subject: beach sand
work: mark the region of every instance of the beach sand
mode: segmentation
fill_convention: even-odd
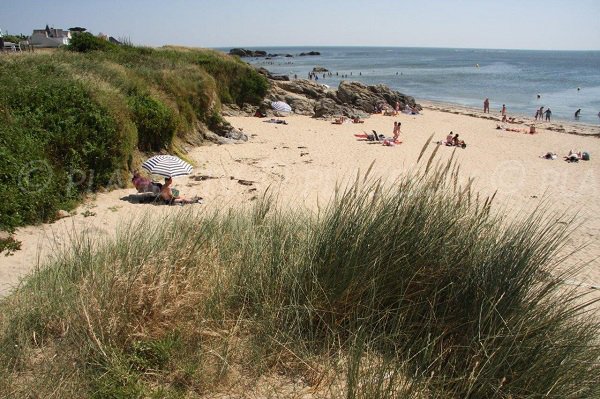
[[[248,117],[227,117],[228,122],[250,135],[248,143],[232,145],[212,145],[195,148],[187,155],[196,162],[194,175],[175,179],[175,184],[186,197],[198,195],[204,198],[204,204],[187,205],[207,210],[232,208],[252,203],[267,190],[277,194],[281,206],[316,210],[330,199],[337,184],[346,184],[355,180],[358,173],[365,173],[373,162],[372,175],[390,182],[415,166],[420,150],[433,133],[434,138],[427,153],[452,130],[467,142],[467,149],[439,148],[438,159],[447,159],[455,150],[455,158],[460,165],[463,182],[473,177],[474,189],[488,196],[497,191],[493,208],[511,218],[522,218],[542,204],[559,213],[577,214],[576,222],[581,224],[568,240],[562,254],[573,252],[561,265],[566,268],[584,267],[569,284],[582,283],[581,289],[600,297],[600,157],[600,127],[538,122],[536,135],[496,129],[499,113],[484,115],[478,111],[449,105],[425,104],[422,115],[372,116],[362,124],[333,125],[328,121],[299,116],[287,116],[288,125],[265,123],[263,119]],[[131,188],[96,194],[77,209],[76,215],[52,223],[18,229],[14,237],[22,243],[22,249],[11,256],[0,256],[0,295],[5,295],[26,275],[48,260],[55,251],[69,247],[72,238],[84,232],[90,233],[98,240],[112,237],[121,223],[150,215],[160,218],[181,211],[185,207],[130,203],[127,198],[136,191]],[[391,136],[394,121],[401,121],[401,144],[391,147],[359,140],[353,135],[373,130]],[[572,149],[587,151],[591,154],[591,161],[568,164],[561,158]],[[549,150],[560,155],[558,160],[546,160],[538,157]],[[507,124],[513,128],[528,130],[531,119],[516,118],[529,124]]]

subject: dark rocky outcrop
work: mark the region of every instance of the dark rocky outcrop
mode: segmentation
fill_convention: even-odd
[[[300,56],[317,56],[321,55],[320,52],[316,51],[312,51],[308,52],[303,52],[298,55]]]
[[[284,82],[278,82],[276,86],[280,89],[284,91],[302,95],[315,100],[322,98],[326,95],[329,90],[323,85],[310,80],[299,79],[301,80],[296,80]]]
[[[388,86],[381,84],[373,86],[368,86],[369,90],[378,96],[382,97],[386,100],[387,104],[394,106],[398,101],[400,104],[400,109],[403,110],[407,104],[413,107],[417,107],[420,111],[422,106],[416,104],[415,100],[412,96],[408,96],[396,91],[391,90]]]
[[[328,72],[330,71],[326,68],[320,66],[317,66],[313,67],[312,73],[313,72]]]
[[[340,104],[340,103],[331,98],[325,97],[318,101],[314,109],[314,113],[313,117],[318,118],[324,118],[342,115],[353,118],[356,117],[361,118],[365,118],[369,116],[369,114],[363,111],[344,104]]]
[[[264,68],[260,67],[255,69],[258,71],[258,72],[266,77],[271,80],[284,81],[288,81],[290,80],[289,76],[285,75],[280,75],[271,73],[271,72]]]
[[[277,53],[273,54],[270,53],[266,56],[270,58],[283,57],[293,57],[293,55],[291,54],[281,54]]]
[[[251,50],[240,48],[234,48],[229,51],[230,56],[231,55],[236,55],[240,57],[264,57],[268,56],[266,51],[256,50]]]
[[[264,68],[256,68],[259,72],[268,78],[271,86],[263,102],[258,108],[263,113],[268,116],[279,116],[276,112],[271,109],[271,101],[283,101],[289,104],[295,114],[305,115],[313,117],[327,117],[343,115],[349,117],[356,117],[365,118],[378,109],[385,108],[394,108],[397,102],[402,110],[408,105],[421,109],[420,105],[416,104],[414,98],[393,90],[382,84],[370,86],[354,81],[342,81],[337,90],[311,80],[299,79],[291,81],[287,75],[274,75]],[[245,107],[229,106],[223,108],[223,114],[227,116],[252,115],[256,112],[257,106],[243,106]]]
[[[337,93],[337,97],[342,103],[351,105],[356,108],[372,114],[378,106],[386,106],[394,107],[397,101],[400,105],[400,109],[404,109],[407,104],[414,107],[421,108],[415,102],[414,98],[392,90],[388,87],[382,84],[373,86],[368,86],[356,81],[342,81],[339,86]]]

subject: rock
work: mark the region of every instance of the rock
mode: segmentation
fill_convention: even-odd
[[[221,112],[223,116],[241,116],[245,115],[243,111],[240,108],[240,107],[235,104],[224,104],[223,103]]]
[[[225,137],[229,139],[241,141],[248,141],[248,136],[244,133],[238,129],[234,129],[225,134]]]
[[[205,139],[211,142],[218,144],[233,144],[241,142],[228,138],[220,136],[213,132],[209,131],[204,133]]]
[[[235,104],[223,104],[221,108],[221,114],[224,116],[253,116],[256,111],[257,106],[250,104],[245,103],[241,107]],[[224,129],[223,134],[227,133],[228,129]]]
[[[327,88],[320,84],[310,80],[300,79],[299,80],[274,82],[274,90],[280,89],[278,94],[282,95],[281,91],[289,92],[305,96],[311,99],[317,100],[325,96],[328,90]]]
[[[58,210],[56,214],[56,219],[60,219],[68,217],[72,216],[71,215],[68,211],[62,210]]]
[[[304,115],[313,117],[314,113],[314,109],[316,104],[316,101],[297,94],[289,94],[284,97],[284,101],[292,107],[294,114]]]
[[[308,52],[303,52],[298,55],[300,56],[316,56],[321,55],[320,52],[315,51],[312,51]]]
[[[290,80],[289,76],[285,75],[273,74],[265,68],[259,67],[255,69],[258,71],[256,72],[258,72],[266,77],[271,80],[278,81],[288,81]]]
[[[231,55],[236,55],[240,57],[264,57],[268,56],[266,51],[254,50],[249,50],[241,48],[234,48],[229,51],[230,56]]]
[[[328,72],[330,71],[326,68],[320,66],[316,66],[315,68],[314,66],[312,72]]]
[[[337,93],[337,96],[341,103],[348,104],[369,113],[373,113],[376,109],[376,105],[382,102],[382,97],[370,91],[367,85],[357,82],[342,81],[339,86]]]
[[[291,54],[281,54],[275,53],[277,54],[270,54],[270,53],[266,56],[270,58],[279,57],[293,57],[293,55]]]
[[[402,110],[407,105],[421,109],[420,105],[416,104],[414,98],[410,96],[405,95],[397,91],[392,91],[388,86],[381,84],[373,86],[368,86],[370,91],[376,94],[386,100],[389,105],[395,106],[396,101],[400,103]]]
[[[343,115],[351,117],[357,115],[361,112],[349,106],[339,104],[335,101],[329,98],[323,98],[316,103],[314,110],[314,117],[329,117]]]
[[[288,75],[272,75],[271,78],[272,79],[276,81],[290,81],[290,79]]]
[[[370,113],[374,112],[377,105],[382,103],[394,107],[397,101],[403,110],[407,103],[420,109],[420,105],[416,104],[414,98],[392,90],[384,85],[367,86],[361,83],[357,82],[342,81],[337,91],[337,96],[340,102],[344,104],[348,104],[362,111]]]

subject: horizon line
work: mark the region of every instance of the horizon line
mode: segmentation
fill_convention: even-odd
[[[600,52],[600,48],[596,49],[561,49],[517,48],[498,48],[466,47],[438,46],[412,46],[390,45],[309,45],[263,45],[212,46],[207,48],[215,49],[222,48],[238,48],[257,49],[261,47],[270,48],[293,48],[297,47],[299,48],[312,47],[355,48],[393,48],[438,49],[478,50],[499,50],[522,51],[558,51],[581,52]]]

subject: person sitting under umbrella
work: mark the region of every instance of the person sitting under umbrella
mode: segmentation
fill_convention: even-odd
[[[159,194],[162,184],[154,182],[147,178],[142,176],[138,170],[134,170],[133,175],[132,182],[136,189],[138,193],[142,193],[151,192],[155,194]]]
[[[178,189],[171,189],[172,181],[172,177],[166,177],[165,182],[162,187],[160,191],[160,196],[166,204],[189,204],[199,202],[199,199],[195,198],[191,200],[179,195]]]

